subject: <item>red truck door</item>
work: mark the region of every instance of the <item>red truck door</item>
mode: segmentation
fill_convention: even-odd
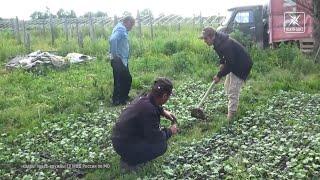
[[[269,43],[281,42],[286,41],[300,41],[306,39],[312,39],[312,18],[309,12],[307,11],[300,5],[293,0],[270,0],[269,9]],[[312,3],[311,0],[304,0],[304,1]]]

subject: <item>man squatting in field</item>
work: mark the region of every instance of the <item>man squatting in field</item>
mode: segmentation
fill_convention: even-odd
[[[124,170],[137,170],[138,165],[145,163],[162,155],[166,152],[168,139],[178,131],[175,116],[170,112],[163,109],[162,105],[166,103],[171,95],[173,86],[171,81],[166,78],[158,78],[154,83],[150,93],[147,95],[136,99],[123,110],[117,122],[113,128],[112,137],[112,141],[114,149],[121,157],[120,162],[120,167]],[[168,128],[160,129],[160,115],[172,121],[172,125]]]
[[[226,78],[224,86],[226,94],[228,98],[228,112],[227,117],[230,121],[234,116],[236,112],[238,107],[241,88],[248,76],[252,67],[253,63],[248,53],[245,49],[241,44],[227,35],[223,33],[217,32],[211,27],[203,28],[201,39],[209,46],[213,46],[220,59],[220,70],[217,74],[213,79],[214,83],[218,83],[222,77],[226,76]]]
[[[112,101],[113,105],[124,105],[129,99],[128,95],[131,88],[132,77],[129,71],[129,67],[128,63],[129,57],[129,46],[128,33],[132,28],[134,26],[135,22],[134,18],[130,16],[127,16],[113,28],[113,30],[109,40],[110,46],[110,51],[111,65],[113,69],[114,86],[113,93]]]

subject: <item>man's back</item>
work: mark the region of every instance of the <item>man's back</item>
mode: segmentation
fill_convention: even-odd
[[[140,99],[127,107],[121,114],[118,121],[115,126],[113,130],[113,134],[112,138],[119,141],[124,142],[133,143],[141,141],[146,141],[153,142],[157,141],[162,140],[162,133],[159,129],[160,120],[160,116],[162,109],[153,102],[153,98],[149,96],[145,96],[140,98]],[[156,129],[159,133],[152,131]]]
[[[229,66],[230,70],[240,78],[244,80],[246,80],[246,79],[250,72],[253,63],[249,54],[243,46],[237,41],[233,39],[222,33],[216,33],[216,36],[214,42],[214,48],[218,55],[219,55],[220,61],[221,64],[225,64]],[[227,72],[221,72],[221,76],[225,76]]]

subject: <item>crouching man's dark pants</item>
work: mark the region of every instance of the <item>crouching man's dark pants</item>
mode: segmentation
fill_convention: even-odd
[[[124,143],[118,142],[113,140],[113,146],[115,151],[120,155],[122,160],[128,164],[133,166],[150,161],[162,155],[166,152],[167,148],[167,142],[165,141],[159,143],[153,144],[152,144],[145,142],[141,142],[133,144],[129,143]]]
[[[114,87],[112,100],[113,102],[113,104],[125,104],[129,97],[128,96],[130,89],[131,89],[132,77],[129,71],[129,68],[125,66],[122,62],[120,58],[116,58],[111,60],[111,65],[113,69]]]

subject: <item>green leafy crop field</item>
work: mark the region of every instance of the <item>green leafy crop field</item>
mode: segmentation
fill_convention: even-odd
[[[83,48],[79,48],[74,38],[67,41],[62,37],[58,37],[53,47],[46,37],[32,36],[32,50],[54,51],[62,55],[71,52],[78,52],[97,57],[96,60],[80,64],[75,64],[63,69],[56,69],[49,67],[41,67],[31,71],[19,70],[6,71],[4,65],[11,57],[26,53],[24,47],[16,42],[10,32],[0,32],[0,62],[2,66],[0,74],[0,177],[6,179],[74,179],[78,178],[93,179],[313,179],[320,179],[320,65],[312,62],[308,56],[301,54],[298,48],[289,44],[283,44],[277,49],[259,49],[253,45],[248,50],[252,57],[254,64],[251,74],[241,93],[239,111],[234,121],[228,122],[226,118],[227,102],[223,89],[223,83],[219,83],[210,94],[203,106],[209,119],[202,121],[191,117],[189,109],[198,103],[211,82],[212,78],[217,72],[218,59],[214,51],[197,38],[201,30],[190,27],[182,27],[180,31],[169,27],[156,27],[153,40],[146,29],[140,38],[135,28],[130,34],[131,51],[130,68],[133,79],[131,98],[148,89],[156,77],[164,76],[174,80],[174,94],[165,106],[177,116],[180,130],[179,134],[169,140],[168,151],[161,157],[147,164],[136,173],[124,173],[120,171],[119,158],[113,150],[110,141],[111,129],[124,106],[116,107],[111,106],[111,97],[113,85],[112,70],[107,56],[109,47],[107,38],[110,34],[110,29],[102,30],[96,41],[92,41],[85,36]],[[162,126],[168,126],[169,122],[163,119]]]

